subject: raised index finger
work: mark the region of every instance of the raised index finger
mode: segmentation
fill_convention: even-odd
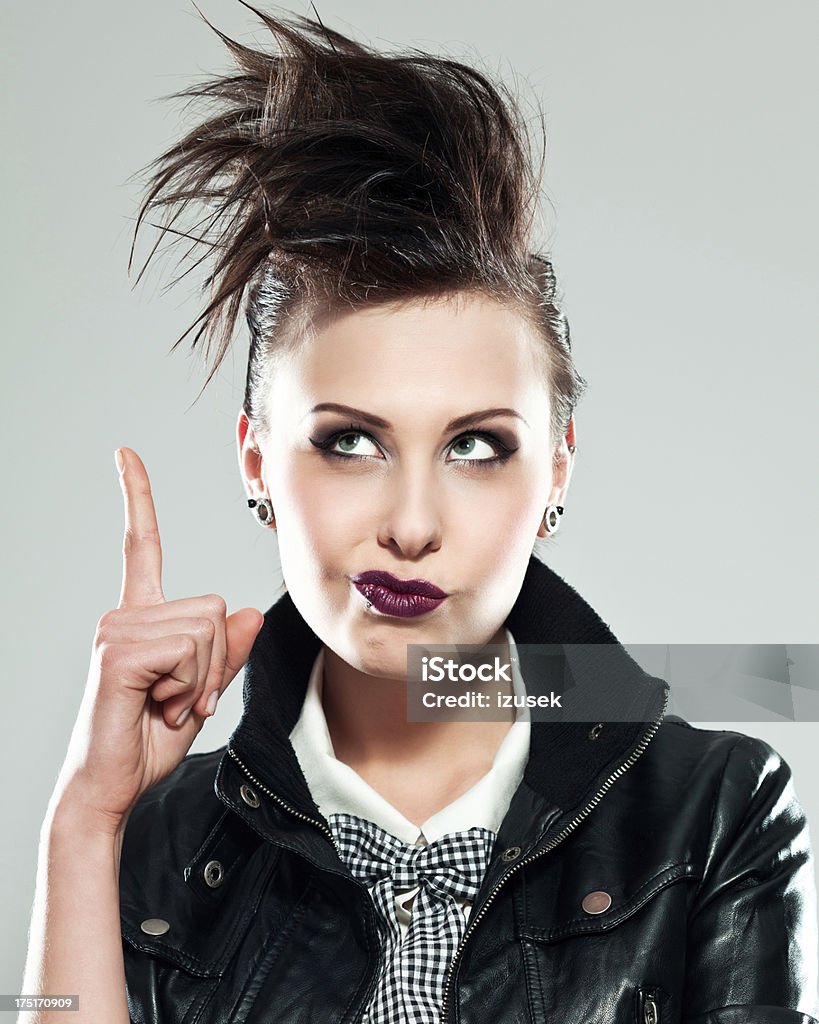
[[[161,583],[162,556],[158,526],[147,472],[139,456],[130,448],[120,448],[123,466],[120,478],[125,504],[125,529],[123,547],[123,577],[119,607],[142,606],[161,603],[165,600]]]

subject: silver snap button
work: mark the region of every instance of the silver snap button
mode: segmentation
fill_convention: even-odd
[[[224,872],[222,864],[217,860],[211,860],[206,865],[203,871],[204,879],[208,886],[215,888],[221,885],[224,878]]]
[[[604,891],[593,891],[586,894],[582,901],[582,907],[584,911],[590,914],[597,914],[605,912],[611,906],[612,900],[610,894]]]
[[[158,918],[150,918],[141,922],[141,930],[146,934],[159,936],[166,933],[170,928],[168,921]]]
[[[240,787],[240,794],[244,802],[255,809],[259,806],[260,802],[258,795],[251,787],[243,783]]]
[[[521,854],[521,849],[518,845],[504,850],[502,854],[502,860],[507,862],[515,859]]]
[[[588,738],[592,740],[596,740],[599,736],[605,723],[598,722],[591,728],[588,734]]]

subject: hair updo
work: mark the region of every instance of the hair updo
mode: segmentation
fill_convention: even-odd
[[[238,316],[243,310],[251,338],[243,407],[259,437],[266,435],[266,388],[275,359],[331,315],[369,305],[474,292],[487,295],[519,311],[543,340],[540,363],[551,399],[551,437],[554,454],[587,383],[573,367],[568,321],[558,308],[554,270],[547,256],[529,251],[543,168],[534,169],[528,133],[514,97],[473,67],[414,49],[394,54],[378,53],[308,17],[280,20],[239,0],[262,20],[278,46],[272,54],[235,42],[202,18],[222,39],[235,60],[236,70],[163,97],[201,100],[211,104],[205,119],[144,168],[151,173],[134,229],[129,272],[140,227],[148,211],[162,210],[161,233],[137,278],[137,284],[164,236],[191,243],[185,256],[201,245],[205,251],[172,285],[210,256],[213,262],[202,286],[209,299],[201,314],[171,347],[175,349],[194,329],[193,349],[204,335],[206,360],[214,355],[205,388],[228,352]],[[197,216],[189,227],[185,221],[192,204]]]

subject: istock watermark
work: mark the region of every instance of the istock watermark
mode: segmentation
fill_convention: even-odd
[[[541,684],[553,679],[555,684],[535,689],[524,684],[520,666],[518,647],[505,644],[483,645],[408,645],[408,672],[407,677],[408,721],[499,721],[530,717],[533,710],[545,715],[559,713],[563,710],[562,686],[555,685],[557,680],[563,681],[562,669],[554,659],[550,668],[538,674]],[[559,653],[559,647],[548,652],[553,656]],[[539,645],[545,654],[548,645]]]
[[[819,644],[702,645],[540,644],[407,645],[407,721],[497,721],[519,719],[559,722],[644,721],[656,714],[658,686],[669,689],[667,713],[702,722],[773,721],[819,721]]]

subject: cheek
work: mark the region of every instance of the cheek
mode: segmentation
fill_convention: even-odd
[[[456,500],[459,519],[459,535],[462,528],[472,537],[479,538],[484,545],[490,547],[506,546],[536,529],[538,520],[545,507],[543,495],[548,494],[548,483],[542,479],[542,475],[530,471],[513,474],[501,474],[497,481],[487,481],[484,487],[463,488]]]
[[[331,547],[336,543],[347,548],[352,540],[366,526],[368,510],[372,514],[373,504],[368,498],[368,490],[349,473],[333,472],[331,467],[317,469],[314,461],[296,458],[290,463],[281,476],[282,509],[287,511],[282,525],[287,531],[290,519],[294,527],[314,549]]]

